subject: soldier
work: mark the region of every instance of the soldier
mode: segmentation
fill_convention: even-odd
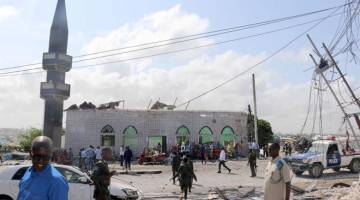
[[[255,150],[250,150],[249,154],[248,163],[247,165],[250,165],[251,173],[251,177],[255,177],[256,175],[256,162],[257,156]]]
[[[179,177],[180,186],[182,194],[184,197],[184,199],[187,199],[187,192],[191,185],[191,180],[194,179],[195,179],[196,182],[197,180],[196,176],[191,169],[190,164],[188,164],[188,159],[185,155],[178,170],[178,171],[173,178],[174,179],[177,177]]]
[[[106,161],[112,160],[112,152],[110,148],[106,148],[102,149],[102,160],[97,162],[95,166],[95,169],[91,177],[91,178],[94,182],[95,186],[94,194],[93,196],[95,200],[111,200],[109,188],[110,184],[110,180],[113,175],[114,175],[116,171],[109,171],[108,165]]]
[[[173,152],[174,156],[173,156],[171,161],[172,167],[173,177],[176,177],[175,176],[176,172],[177,173],[180,166],[181,160],[179,155],[177,151],[175,151]],[[173,183],[175,186],[175,178],[174,178],[173,179]]]
[[[195,174],[194,171],[194,167],[193,162],[189,157],[187,163],[190,168],[191,172],[191,174]],[[189,193],[191,193],[192,185],[194,177],[194,175],[191,179],[191,181],[189,187]]]

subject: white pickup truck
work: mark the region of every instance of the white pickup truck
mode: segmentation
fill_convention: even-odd
[[[359,173],[360,169],[360,153],[356,153],[344,154],[341,147],[343,147],[335,140],[318,140],[313,142],[312,141],[312,145],[306,153],[298,154],[293,155],[288,161],[293,171],[296,175],[301,175],[304,171],[308,171],[311,176],[315,178],[321,177],[324,169],[333,169],[334,171],[338,171],[342,168],[348,168],[351,172],[355,173]]]

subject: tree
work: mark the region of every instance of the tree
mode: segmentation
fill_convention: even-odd
[[[31,128],[27,130],[26,129],[26,133],[21,135],[20,136],[20,147],[26,151],[29,151],[31,147],[31,144],[34,138],[35,138],[42,135],[42,130],[40,129],[35,128]]]
[[[257,122],[258,130],[258,134],[259,146],[262,146],[269,143],[273,141],[273,138],[274,134],[273,134],[270,122],[267,121],[263,119],[258,119]],[[254,141],[254,131],[254,115],[250,114],[248,114],[247,125],[248,135],[249,141]]]
[[[258,119],[258,133],[259,145],[262,146],[269,143],[273,141],[273,134],[270,122],[267,121],[262,119]]]

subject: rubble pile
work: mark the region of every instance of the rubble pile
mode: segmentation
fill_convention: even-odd
[[[331,200],[354,200],[359,198],[360,196],[360,186],[358,182],[355,182],[351,187],[345,188],[337,188],[332,191],[332,196],[328,199]]]
[[[354,182],[351,187],[344,187],[328,188],[318,189],[315,191],[299,196],[298,197],[293,199],[318,199],[337,200],[353,200],[357,199],[360,195],[360,187],[359,182]]]

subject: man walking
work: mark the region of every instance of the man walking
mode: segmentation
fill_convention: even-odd
[[[187,199],[188,189],[190,188],[191,184],[191,180],[194,179],[197,181],[196,175],[195,175],[191,169],[189,164],[188,163],[188,158],[185,156],[183,156],[183,159],[179,168],[178,171],[173,178],[174,179],[177,177],[179,177],[180,186],[182,194],[185,200]]]
[[[274,143],[270,146],[269,151],[271,158],[267,166],[265,174],[264,200],[290,200],[290,186],[291,182],[290,177],[290,171],[289,167],[283,159],[279,156],[280,146],[278,143]]]
[[[110,191],[109,192],[110,181],[111,177],[115,174],[115,171],[110,172],[106,161],[112,160],[112,150],[109,148],[103,148],[101,152],[102,156],[102,160],[98,161],[95,166],[94,171],[91,177],[91,178],[94,182],[95,187],[94,194],[93,196],[95,200],[111,200]]]
[[[174,151],[173,150],[173,154],[174,154],[171,161],[172,167],[173,177],[176,177],[175,176],[176,172],[177,173],[181,163],[181,160],[179,155],[178,152]],[[173,179],[173,183],[175,186],[175,178],[174,178]]]
[[[251,149],[253,150],[250,150],[249,154],[248,163],[247,165],[250,165],[251,173],[251,177],[256,177],[256,162],[257,156],[255,150]]]
[[[218,172],[216,173],[221,173],[221,166],[225,167],[229,172],[230,173],[231,171],[232,170],[225,165],[226,159],[226,155],[224,147],[222,147],[221,150],[219,158]]]
[[[30,154],[32,162],[32,166],[27,169],[19,184],[19,191],[18,195],[17,200],[31,200],[35,199],[42,200],[67,200],[69,187],[67,182],[61,173],[58,172],[50,163],[52,152],[52,143],[51,139],[45,136],[40,136],[35,138],[32,142]]]
[[[125,163],[126,173],[129,169],[131,172],[131,159],[132,161],[133,154],[129,146],[126,146],[126,151],[125,149],[124,156]]]

